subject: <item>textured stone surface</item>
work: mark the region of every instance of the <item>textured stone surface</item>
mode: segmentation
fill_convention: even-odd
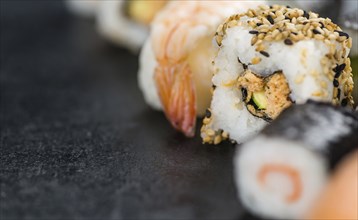
[[[98,36],[92,22],[81,19],[69,14],[61,1],[1,1],[1,27],[0,124],[1,128],[0,169],[0,219],[7,219],[219,219],[230,219],[253,218],[244,212],[237,200],[232,174],[232,158],[235,148],[228,144],[215,147],[201,144],[200,138],[188,139],[172,130],[162,113],[156,112],[147,107],[137,87],[136,75],[138,58],[125,50],[111,46]]]

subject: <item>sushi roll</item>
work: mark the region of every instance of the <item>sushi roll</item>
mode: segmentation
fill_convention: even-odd
[[[70,10],[74,13],[84,17],[95,17],[96,13],[98,10],[100,2],[99,0],[66,0],[66,3],[69,9]]]
[[[303,104],[309,99],[324,101],[337,105],[352,107],[353,103],[352,93],[353,87],[352,70],[350,60],[348,56],[352,43],[352,39],[328,18],[321,18],[316,13],[304,11],[300,9],[277,5],[271,6],[262,5],[255,10],[251,9],[244,13],[231,16],[217,29],[216,40],[220,50],[214,61],[215,72],[212,80],[214,90],[208,117],[204,117],[201,135],[204,143],[212,143],[217,144],[226,139],[230,139],[235,142],[242,143],[250,139],[266,125],[277,117],[283,110],[296,103]]]
[[[323,219],[327,220],[332,219],[358,219],[358,151],[351,154],[340,164],[332,177],[331,177],[329,182],[310,211],[306,219]]]
[[[97,20],[97,27],[101,35],[112,42],[120,46],[124,46],[134,52],[138,52],[144,43],[146,38],[148,37],[149,29],[149,25],[157,13],[167,4],[168,0],[147,0],[115,1],[107,0],[102,2],[101,3],[98,11]]]
[[[348,154],[358,148],[358,115],[345,108],[335,107],[328,103],[319,103],[310,101],[302,105],[294,105],[287,109],[272,123],[263,129],[259,135],[252,140],[239,147],[234,159],[235,175],[236,184],[238,188],[238,194],[244,206],[253,213],[263,217],[283,219],[302,219],[325,185],[330,174],[341,160]]]
[[[155,109],[162,109],[174,128],[182,132],[189,137],[193,137],[195,129],[196,116],[205,114],[205,110],[209,106],[211,97],[210,89],[213,70],[211,62],[215,55],[217,50],[212,43],[213,36],[218,25],[224,21],[230,15],[241,11],[245,11],[250,7],[252,7],[259,3],[243,1],[238,2],[232,1],[173,1],[160,13],[156,17],[151,26],[151,33],[140,55],[139,85],[144,95],[146,102]]]

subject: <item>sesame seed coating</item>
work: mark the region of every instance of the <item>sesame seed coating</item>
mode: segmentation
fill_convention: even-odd
[[[251,9],[244,13],[234,15],[228,18],[224,24],[219,26],[216,35],[217,44],[220,46],[227,29],[233,27],[228,25],[230,22],[235,21],[234,27],[241,24],[240,19],[245,16],[249,18],[248,22],[253,29],[249,32],[252,34],[263,34],[263,38],[268,41],[281,41],[284,34],[280,35],[279,33],[286,33],[287,45],[292,45],[291,42],[294,43],[301,40],[310,39],[316,39],[324,41],[325,39],[336,40],[339,42],[346,42],[350,38],[348,34],[342,31],[340,27],[332,22],[330,18],[322,18],[318,16],[318,14],[311,12],[307,12],[300,9],[277,5],[273,5],[272,7],[259,7],[256,9]],[[257,40],[252,40],[253,44],[255,44]],[[323,35],[318,37],[314,35]]]

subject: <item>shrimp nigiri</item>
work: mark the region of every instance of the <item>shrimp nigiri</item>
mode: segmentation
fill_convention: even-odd
[[[212,85],[211,80],[214,70],[212,65],[212,61],[218,49],[211,43],[217,27],[231,14],[244,11],[251,7],[256,6],[259,2],[250,2],[242,1],[238,2],[230,1],[173,1],[154,19],[150,36],[147,41],[141,53],[140,61],[139,80],[139,84],[144,94],[145,99],[149,105],[157,109],[162,109],[174,128],[180,131],[189,137],[194,136],[196,117],[205,114],[206,108],[210,105],[211,95],[210,90]]]

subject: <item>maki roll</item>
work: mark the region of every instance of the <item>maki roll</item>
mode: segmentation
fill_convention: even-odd
[[[142,0],[120,1],[111,1],[109,0],[101,2],[98,12],[97,19],[97,26],[100,34],[112,42],[121,46],[125,46],[134,52],[138,52],[144,43],[149,31],[149,25],[157,13],[167,4],[167,0]]]
[[[229,1],[173,1],[167,5],[165,9],[157,15],[151,26],[151,33],[141,53],[140,59],[139,82],[140,87],[148,104],[156,109],[162,109],[174,128],[182,132],[189,137],[193,136],[195,130],[196,116],[205,114],[205,110],[209,106],[211,97],[210,89],[213,70],[211,62],[216,53],[216,48],[212,43],[212,39],[215,33],[217,26],[233,13],[247,10],[248,8],[257,4],[244,1],[239,2]]]
[[[214,61],[215,72],[212,80],[214,88],[209,117],[204,118],[201,133],[204,143],[212,143],[217,144],[228,138],[239,143],[245,142],[255,135],[266,125],[277,117],[283,110],[296,103],[303,104],[309,99],[331,102],[332,104],[352,107],[353,103],[352,93],[353,87],[352,70],[350,60],[348,56],[352,43],[352,39],[328,18],[321,18],[315,13],[278,5],[270,6],[263,5],[254,10],[250,9],[245,13],[231,16],[217,29],[216,40],[220,50]]]
[[[97,11],[99,7],[100,1],[98,0],[67,0],[66,3],[69,9],[76,14],[77,14],[84,17],[95,17]]]
[[[235,173],[235,178],[238,189],[238,194],[244,206],[252,212],[264,217],[286,219],[300,219],[308,210],[326,183],[329,176],[339,162],[348,154],[358,148],[358,115],[345,108],[335,107],[330,104],[311,101],[302,105],[295,105],[287,109],[272,123],[263,129],[259,135],[239,148],[234,159]]]

